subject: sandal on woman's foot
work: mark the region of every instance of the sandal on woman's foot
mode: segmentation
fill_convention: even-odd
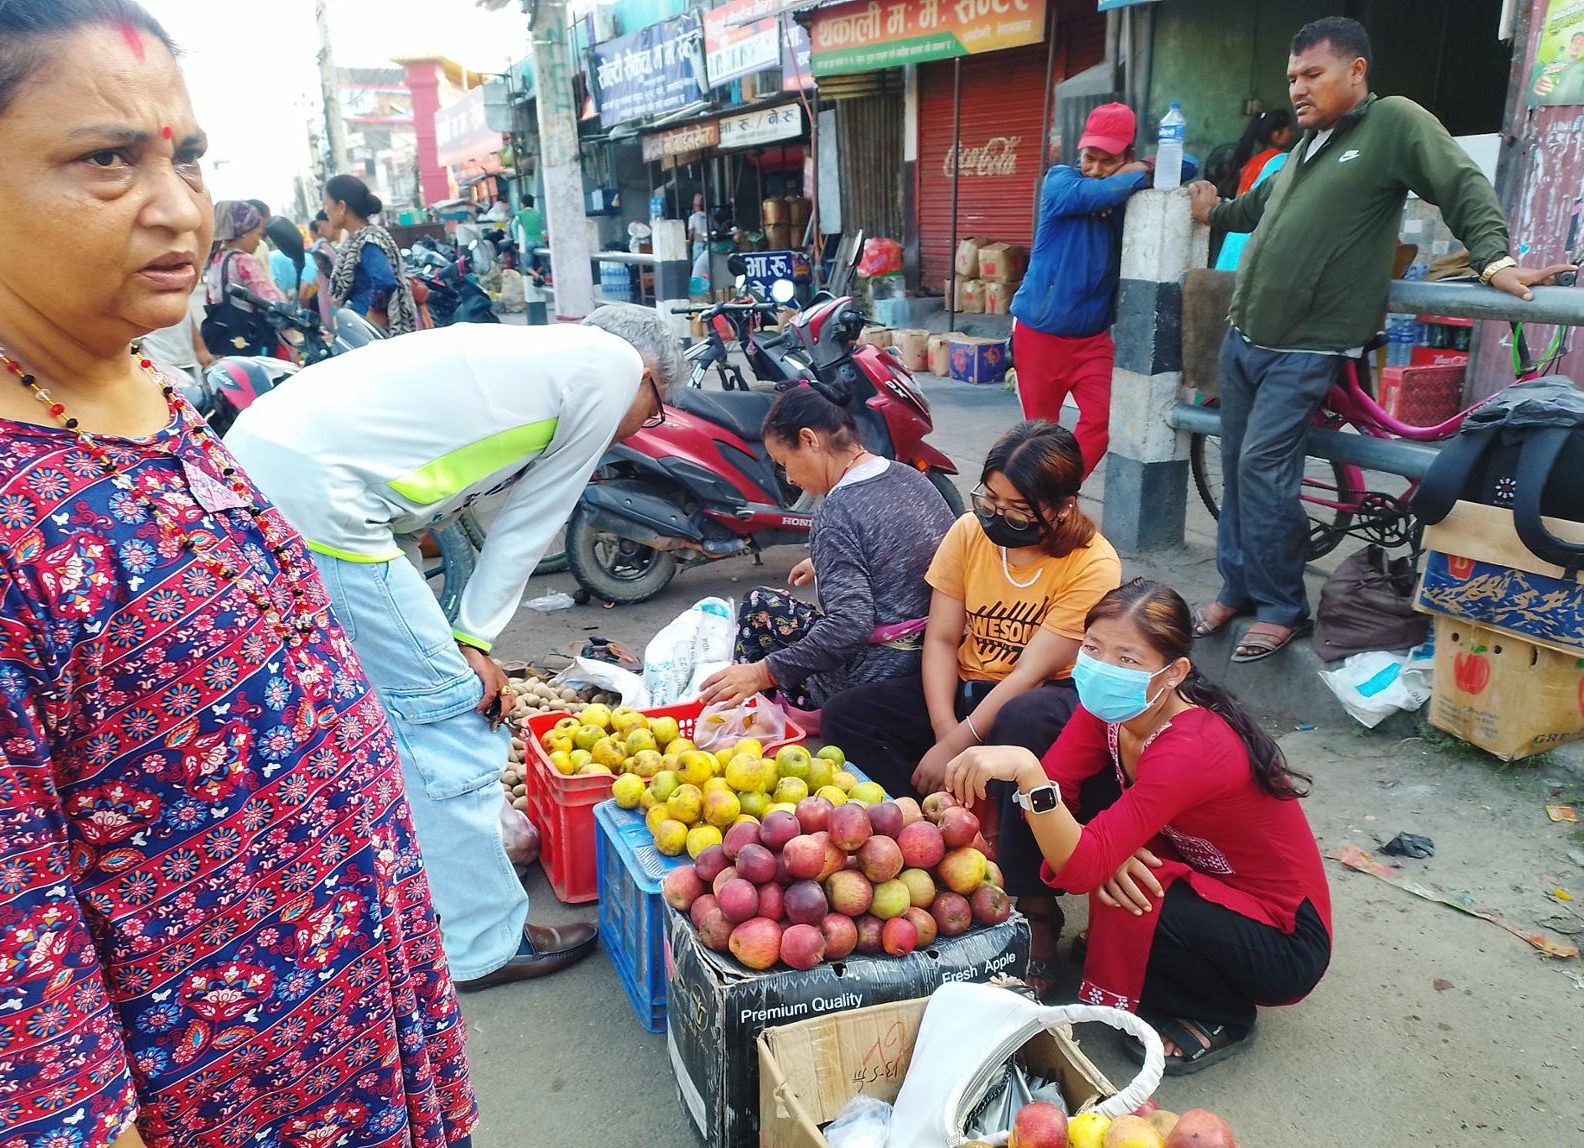
[[[1254,1044],[1255,1030],[1253,1025],[1246,1026],[1214,1025],[1185,1019],[1145,1017],[1164,1040],[1176,1046],[1179,1052],[1165,1056],[1164,1076],[1178,1076],[1195,1074],[1222,1060],[1236,1055]],[[1142,1064],[1145,1057],[1143,1044],[1130,1036],[1123,1045],[1130,1059]]]
[[[1271,656],[1291,643],[1293,639],[1309,631],[1310,627],[1306,623],[1289,628],[1270,623],[1256,622],[1239,640],[1230,661],[1237,664],[1245,664],[1262,660]],[[1285,629],[1285,635],[1279,632]]]
[[[1192,623],[1192,633],[1195,639],[1206,637],[1220,630],[1237,618],[1243,616],[1248,612],[1246,608],[1242,609],[1231,607],[1219,602],[1214,602],[1199,607],[1193,612]]]
[[[1055,971],[1053,963],[1036,958],[1030,958],[1027,971],[1022,979],[1036,999],[1047,1004],[1055,989]]]

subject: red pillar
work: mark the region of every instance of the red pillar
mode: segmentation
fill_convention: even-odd
[[[425,206],[446,200],[450,193],[449,179],[438,159],[436,117],[439,107],[439,63],[433,59],[404,62],[406,85],[411,94],[413,124],[416,137],[420,193]]]

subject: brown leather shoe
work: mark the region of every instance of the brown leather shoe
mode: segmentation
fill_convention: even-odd
[[[474,992],[517,981],[551,974],[576,963],[594,951],[598,938],[597,927],[587,922],[555,927],[549,927],[524,924],[524,945],[501,968],[473,980],[455,982],[455,987],[461,992]]]

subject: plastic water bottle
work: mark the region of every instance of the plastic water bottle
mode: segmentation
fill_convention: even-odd
[[[1388,339],[1387,358],[1387,366],[1392,367],[1410,366],[1415,332],[1415,320],[1409,315],[1393,314],[1388,317],[1387,328]]]
[[[1179,187],[1181,183],[1181,173],[1186,135],[1186,121],[1179,103],[1172,101],[1168,112],[1160,122],[1158,134],[1158,146],[1153,186],[1157,189],[1167,190]]]

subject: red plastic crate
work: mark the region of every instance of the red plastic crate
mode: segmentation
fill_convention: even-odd
[[[1387,413],[1412,426],[1434,426],[1451,418],[1462,409],[1462,391],[1465,369],[1463,365],[1389,367],[1381,371],[1380,404]]]
[[[525,766],[525,789],[529,804],[529,815],[541,834],[540,863],[557,898],[565,903],[585,903],[599,899],[594,807],[608,799],[615,777],[604,775],[563,775],[552,766],[539,740],[566,713],[540,714],[527,720],[524,739],[530,751]],[[671,717],[677,720],[681,736],[690,738],[704,704],[695,702],[640,711],[647,717]],[[766,752],[805,740],[803,730],[789,718],[786,727],[787,738],[765,745]]]

